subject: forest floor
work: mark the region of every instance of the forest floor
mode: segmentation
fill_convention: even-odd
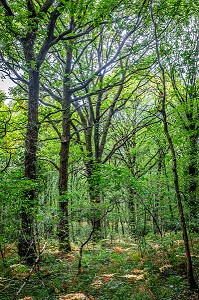
[[[78,275],[79,248],[73,244],[71,253],[65,254],[57,250],[57,243],[50,241],[46,246],[39,263],[34,270],[19,262],[15,245],[10,245],[5,248],[0,263],[0,300],[12,300],[16,299],[31,300],[62,300],[66,299],[77,300],[85,299],[92,300],[162,300],[199,300],[199,295],[198,291],[190,291],[186,279],[186,259],[184,253],[184,249],[183,242],[178,234],[170,234],[162,238],[151,236],[138,241],[131,242],[122,240],[115,241],[111,243],[106,240],[99,244],[90,244],[86,246],[83,252],[83,256],[81,273]],[[199,259],[199,237],[193,236],[190,244],[193,261],[195,276],[198,281]]]

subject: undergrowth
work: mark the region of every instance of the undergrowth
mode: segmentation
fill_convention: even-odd
[[[81,274],[77,273],[79,254],[79,247],[73,246],[69,254],[62,253],[58,251],[56,243],[49,242],[46,249],[41,258],[38,269],[33,272],[21,292],[16,296],[18,291],[29,274],[29,268],[20,262],[14,245],[7,246],[4,250],[4,259],[1,259],[0,266],[0,300],[7,300],[22,299],[28,296],[33,300],[56,300],[62,295],[80,292],[90,296],[96,300],[126,300],[130,299],[137,300],[170,300],[179,299],[183,300],[192,299],[199,299],[197,291],[191,292],[188,288],[186,277],[186,259],[184,255],[184,250],[183,243],[180,236],[169,234],[162,239],[152,236],[147,236],[144,240],[140,241],[127,242],[123,241],[111,243],[106,242],[99,244],[90,244],[84,248]],[[191,247],[196,279],[198,277],[197,270],[199,266],[199,239],[193,236]]]

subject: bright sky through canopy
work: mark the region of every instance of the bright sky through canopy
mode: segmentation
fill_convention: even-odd
[[[0,77],[0,90],[4,91],[8,96],[9,92],[9,88],[14,87],[15,85],[12,80],[7,77],[3,79]]]

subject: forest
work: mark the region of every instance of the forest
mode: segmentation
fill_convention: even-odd
[[[131,300],[199,300],[199,166],[199,0],[123,0],[0,0],[0,97],[0,300]],[[3,81],[13,82],[8,92],[3,89]]]

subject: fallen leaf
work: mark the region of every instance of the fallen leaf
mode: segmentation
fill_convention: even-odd
[[[63,282],[62,286],[65,291],[68,287],[68,285],[69,285],[67,281],[66,281],[64,282]]]
[[[167,264],[163,265],[163,266],[159,268],[159,271],[162,273],[166,271],[167,270],[171,270],[172,269],[172,265],[168,264]]]
[[[74,262],[76,259],[76,257],[75,256],[71,254],[72,255],[68,255],[68,258],[67,256],[66,261],[70,262]]]
[[[91,285],[96,288],[98,288],[102,286],[103,284],[103,282],[99,280],[95,280],[97,281],[94,281]]]
[[[152,246],[157,250],[160,249],[160,245],[158,244],[156,244]]]
[[[60,300],[94,300],[94,299],[89,297],[82,293],[76,293],[74,294],[69,294],[64,296],[60,296],[62,297],[58,299]]]
[[[118,277],[123,278],[129,279],[130,283],[131,282],[142,280],[144,279],[144,274],[137,275],[133,274],[126,274],[128,275],[123,275]]]
[[[4,277],[0,277],[0,281],[4,281],[8,279]]]
[[[112,249],[117,253],[123,254],[125,251],[125,249],[119,246],[114,247]]]
[[[111,273],[113,274],[101,274],[98,276],[105,277],[110,277],[108,278],[113,277],[115,276],[115,273]]]
[[[176,241],[175,242],[176,247],[177,246],[184,245],[184,241],[182,240],[178,240]]]
[[[115,274],[100,274],[99,276],[103,278],[101,279],[105,282],[108,282],[113,280],[113,276],[114,278]]]
[[[137,269],[133,269],[131,272],[134,274],[143,274],[146,272],[143,270]]]
[[[108,267],[103,265],[104,266],[102,266],[98,269],[101,271],[105,271],[109,268]]]

